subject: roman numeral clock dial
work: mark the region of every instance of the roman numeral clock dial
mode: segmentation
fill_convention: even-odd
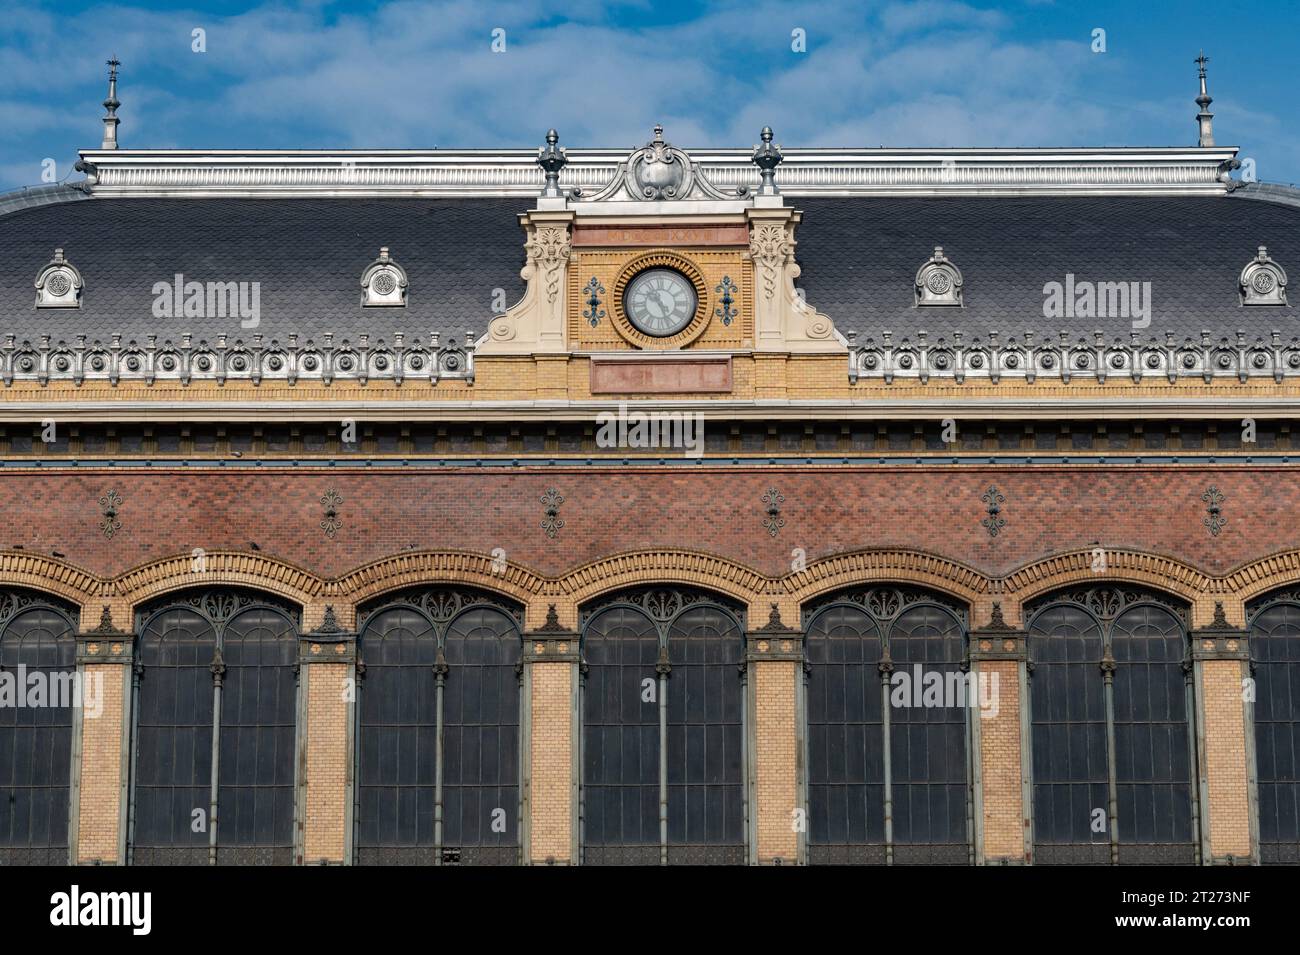
[[[675,270],[664,268],[651,268],[639,274],[628,284],[624,299],[624,311],[631,323],[644,334],[656,337],[667,337],[681,332],[693,320],[698,304],[696,289],[688,278]]]

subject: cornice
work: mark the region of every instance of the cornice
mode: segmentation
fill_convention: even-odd
[[[89,173],[87,184],[94,196],[261,197],[538,197],[545,185],[535,149],[501,150],[82,150],[81,158]],[[1228,191],[1221,167],[1236,155],[1237,147],[1190,148],[904,149],[787,149],[777,177],[781,192],[788,197],[834,196],[1111,195],[1216,195]],[[558,181],[561,192],[600,193],[614,182],[627,149],[569,149]],[[690,154],[710,183],[723,191],[756,190],[761,179],[748,149],[693,149]]]

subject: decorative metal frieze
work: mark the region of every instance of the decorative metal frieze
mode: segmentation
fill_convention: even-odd
[[[592,327],[597,327],[601,319],[606,316],[606,311],[601,308],[602,302],[601,296],[605,295],[605,288],[594,275],[584,287],[587,308],[583,311],[583,315]]]
[[[548,538],[555,538],[559,530],[564,527],[565,521],[558,516],[559,512],[559,507],[565,500],[554,487],[546,490],[540,499],[544,506],[544,516],[541,522],[541,526],[544,530]]]
[[[714,312],[715,317],[719,318],[724,326],[728,326],[739,316],[739,310],[732,307],[736,302],[736,295],[738,288],[729,276],[724,276],[722,282],[715,287],[715,291],[719,296],[719,305]]]
[[[994,486],[990,486],[984,493],[980,499],[987,505],[987,516],[980,522],[992,538],[997,536],[1006,523],[1006,519],[1001,516],[1002,505],[1006,500],[1005,496]]]
[[[766,516],[761,524],[767,530],[770,536],[776,537],[781,527],[785,526],[785,520],[780,515],[780,506],[786,499],[776,488],[770,488],[763,494],[761,499],[766,511]]]
[[[1239,380],[1300,378],[1300,337],[1283,342],[1281,331],[1273,330],[1267,340],[1260,337],[1249,343],[1245,331],[1237,331],[1234,338],[1212,339],[1209,331],[1203,331],[1198,342],[1189,337],[1178,342],[1170,331],[1162,341],[1152,337],[1144,341],[1133,331],[1128,342],[1118,338],[1108,343],[1101,331],[1095,331],[1092,340],[1060,332],[1058,341],[1036,342],[1033,332],[1003,341],[998,333],[966,343],[961,332],[931,343],[925,331],[918,331],[915,343],[907,338],[896,344],[890,331],[883,332],[880,343],[869,337],[864,345],[854,343],[855,333],[849,332],[849,381],[855,384],[861,379],[928,383],[932,378],[960,384],[971,378],[997,385],[1003,378],[1032,383],[1039,378],[1069,383],[1075,379],[1104,383],[1109,375],[1127,376],[1135,383],[1162,378],[1172,383],[1180,379],[1199,378],[1208,383],[1215,379],[1235,378]]]
[[[99,503],[102,510],[103,518],[98,526],[107,539],[112,539],[115,534],[122,526],[118,516],[123,500],[119,494],[113,489],[109,489],[104,495],[99,498]]]
[[[1241,305],[1287,305],[1286,291],[1287,277],[1283,268],[1269,256],[1266,246],[1258,246],[1257,256],[1243,268],[1239,278],[1239,292]]]
[[[333,334],[326,333],[320,346],[310,339],[299,345],[299,335],[289,334],[286,345],[254,333],[249,343],[218,334],[214,345],[201,338],[196,344],[188,333],[180,336],[178,345],[168,338],[159,344],[156,335],[147,335],[144,346],[114,333],[107,344],[78,335],[72,345],[44,334],[36,344],[7,335],[0,349],[0,376],[7,387],[17,381],[71,380],[77,385],[106,381],[115,386],[122,380],[152,385],[156,382],[214,381],[222,385],[229,380],[297,384],[300,380],[315,385],[344,381],[386,380],[401,384],[408,379],[426,379],[434,385],[442,378],[474,380],[474,337],[471,331],[460,346],[454,337],[441,344],[439,334],[431,334],[428,345],[406,345],[403,333],[395,334],[392,347],[381,340],[372,346],[369,334],[361,334],[356,345],[347,340],[335,345]]]
[[[36,297],[35,303],[37,308],[80,308],[83,281],[79,271],[65,259],[63,249],[56,248],[53,259],[40,271],[35,281]]]
[[[932,257],[920,267],[915,277],[914,287],[917,306],[955,306],[959,307],[963,305],[962,291],[964,281],[961,272],[951,261],[947,259],[941,246],[935,246]]]
[[[1222,506],[1225,500],[1224,495],[1214,486],[1210,486],[1201,497],[1202,501],[1206,503],[1207,516],[1203,520],[1203,524],[1208,528],[1211,535],[1217,537],[1227,520],[1222,511]]]
[[[890,622],[910,607],[917,604],[936,604],[954,612],[965,626],[968,616],[968,609],[965,604],[945,594],[917,587],[885,585],[876,587],[857,587],[832,593],[802,607],[803,624],[805,628],[813,615],[828,605],[849,603],[858,605],[881,622]]]
[[[13,617],[34,607],[47,607],[58,610],[74,622],[77,620],[78,608],[72,603],[44,593],[22,589],[7,589],[0,589],[0,631],[4,628]]]
[[[468,588],[430,587],[417,587],[385,595],[380,601],[366,606],[358,615],[358,629],[363,631],[368,621],[377,614],[393,606],[412,606],[422,611],[440,628],[471,606],[489,606],[505,614],[522,630],[524,624],[523,611],[520,606],[490,592]]]
[[[404,269],[390,257],[389,247],[382,247],[377,258],[364,270],[360,282],[362,290],[361,303],[362,307],[404,307],[407,303],[408,276]]]
[[[638,608],[657,624],[666,624],[684,610],[697,605],[712,605],[721,607],[736,615],[743,625],[745,618],[744,607],[736,601],[724,596],[690,588],[662,587],[650,586],[611,594],[581,608],[581,620],[583,625],[598,613],[612,605],[630,605]]]
[[[1045,606],[1057,603],[1073,603],[1086,609],[1104,623],[1109,623],[1130,607],[1137,604],[1152,603],[1160,604],[1171,612],[1186,625],[1191,622],[1189,608],[1185,603],[1160,591],[1106,584],[1100,584],[1095,586],[1060,590],[1043,596],[1025,605],[1025,615],[1026,621]]]
[[[166,595],[139,608],[137,617],[146,617],[160,609],[182,607],[193,611],[217,626],[222,626],[239,613],[251,607],[269,607],[279,611],[298,625],[301,618],[301,609],[298,604],[260,591],[246,591],[236,588],[223,588],[200,590]]]
[[[320,525],[327,537],[332,539],[341,526],[341,518],[339,514],[339,508],[343,501],[342,497],[336,489],[330,487],[320,499],[320,503],[324,506],[324,515]]]

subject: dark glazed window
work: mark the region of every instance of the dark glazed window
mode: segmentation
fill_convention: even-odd
[[[356,816],[356,860],[362,864],[515,864],[519,849],[519,663],[521,648],[522,609],[484,592],[430,587],[385,598],[379,605],[363,610],[360,646],[358,713],[358,774]]]
[[[1197,799],[1192,780],[1194,739],[1189,724],[1191,683],[1185,607],[1164,595],[1132,588],[1100,586],[1048,596],[1026,609],[1029,624],[1030,698],[1035,860],[1039,864],[1194,863],[1198,857]]]
[[[295,733],[297,701],[298,610],[265,595],[221,589],[168,599],[142,611],[133,694],[134,712],[130,816],[130,861],[135,864],[290,864],[293,860],[294,830]]]
[[[730,601],[692,590],[648,588],[615,595],[583,610],[582,846],[585,864],[742,864],[745,860],[743,611]]]
[[[75,632],[76,607],[37,593],[3,589],[0,593],[0,864],[66,865],[69,861],[68,836],[70,781],[73,719],[81,716],[74,706]]]
[[[809,829],[809,860],[814,863],[862,864],[923,863],[967,864],[971,861],[969,757],[965,670],[966,635],[965,608],[945,597],[912,588],[882,586],[836,593],[805,609]],[[920,692],[928,681],[943,688],[938,697]]]
[[[1300,864],[1300,592],[1291,591],[1272,594],[1248,607],[1253,676],[1255,680],[1254,723],[1258,786],[1260,861],[1266,864]]]

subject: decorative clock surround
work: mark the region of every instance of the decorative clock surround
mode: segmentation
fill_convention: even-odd
[[[642,349],[670,349],[681,348],[698,338],[707,326],[710,313],[708,287],[699,267],[687,257],[668,249],[656,249],[636,257],[625,266],[614,286],[611,298],[614,329],[630,344]],[[653,296],[638,298],[646,291],[654,291],[655,278],[661,278],[671,285],[674,276],[688,284],[694,292],[694,309],[681,325],[678,330],[669,334],[652,334],[657,313],[650,310],[654,307]],[[665,296],[663,308],[666,322],[672,322],[671,309]],[[627,313],[630,305],[633,314]]]

